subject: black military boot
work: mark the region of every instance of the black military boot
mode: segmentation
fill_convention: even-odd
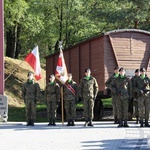
[[[71,120],[69,118],[67,125],[65,126],[71,126]]]
[[[52,123],[52,119],[50,119],[49,122],[48,126],[54,125]]]
[[[136,124],[140,123],[139,122],[139,119],[137,115],[136,120]]]
[[[71,120],[71,126],[75,126],[74,120]]]
[[[140,120],[140,127],[143,127],[143,120]]]
[[[88,126],[93,126],[92,121],[91,119],[88,124]]]
[[[123,121],[121,120],[119,120],[119,124],[118,127],[123,127]]]
[[[53,121],[52,125],[55,126],[56,126],[55,119],[53,119]]]
[[[118,118],[116,116],[114,119],[114,124],[118,124],[119,122],[118,123]]]
[[[149,122],[148,124],[148,119],[145,119],[145,127],[150,127]]]
[[[84,125],[86,127],[88,125],[88,121],[86,121]]]
[[[31,120],[31,126],[34,126],[34,120]]]
[[[128,123],[127,125],[127,120],[124,120],[124,127],[129,127]]]
[[[31,124],[31,119],[28,119],[26,126],[30,126]]]

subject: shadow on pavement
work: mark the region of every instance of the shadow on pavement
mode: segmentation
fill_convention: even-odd
[[[95,129],[99,129],[103,128],[101,129],[107,128],[105,129],[109,128],[107,129],[113,128],[117,128],[118,124],[113,124],[113,122],[93,122],[94,127],[93,125],[93,127],[86,126],[88,127],[84,127],[84,122],[77,122],[76,121],[75,126],[66,126],[67,123],[65,121],[64,125],[59,122],[58,124],[56,121],[56,126],[48,126],[48,123],[35,123],[35,126],[26,126],[26,123],[25,122],[21,123],[14,123],[8,122],[10,123],[1,123],[0,125],[0,129],[6,129],[23,130],[50,130],[55,129],[53,130],[60,129],[86,129],[86,130],[90,129],[95,130]],[[128,128],[120,127],[125,129],[134,128],[140,128],[139,125],[137,125],[132,122],[130,122],[132,123],[128,125],[131,127]]]
[[[81,144],[82,150],[96,150],[100,149],[111,150],[130,150],[128,149],[133,150],[150,150],[150,145],[147,144],[147,139],[145,138],[143,139],[116,139],[108,140],[92,141],[87,141],[81,142]]]

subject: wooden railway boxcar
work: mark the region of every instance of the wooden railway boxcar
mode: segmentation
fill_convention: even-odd
[[[126,74],[131,76],[134,75],[134,70],[143,67],[145,67],[147,71],[147,75],[150,76],[150,32],[134,29],[123,29],[111,31],[95,37],[90,38],[71,47],[63,50],[65,61],[68,71],[73,74],[73,78],[78,84],[83,76],[84,76],[84,72],[85,68],[90,68],[93,76],[97,79],[99,87],[99,95],[101,98],[109,95],[105,95],[106,91],[105,83],[109,76],[113,75],[113,71],[116,66],[122,67],[126,69]],[[55,53],[46,57],[46,76],[47,82],[49,74],[55,73],[56,67],[57,62],[59,53]]]

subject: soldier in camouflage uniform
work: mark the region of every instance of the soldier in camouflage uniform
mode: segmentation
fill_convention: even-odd
[[[128,117],[128,113],[129,99],[131,99],[132,95],[132,85],[130,81],[125,75],[125,70],[122,68],[119,69],[119,74],[118,78],[114,78],[110,84],[111,90],[115,93],[116,93],[118,98],[117,99],[118,111],[118,115],[119,123],[118,127],[129,127],[127,123]],[[124,120],[124,125],[123,123]]]
[[[111,93],[112,99],[113,113],[115,120],[114,122],[115,124],[118,123],[117,110],[117,102],[116,101],[117,97],[116,92],[115,94],[112,90]],[[115,67],[114,70],[114,72],[112,76],[108,78],[108,79],[105,84],[107,88],[108,87],[110,90],[110,84],[113,79],[118,77],[119,75],[119,67]]]
[[[141,70],[137,69],[135,71],[135,77],[134,75],[131,79],[132,87],[133,92],[132,90],[132,101],[134,110],[134,114],[136,118],[136,123],[138,124],[139,119],[138,106],[137,95],[138,93],[133,89],[135,89],[135,85],[136,81],[140,75],[140,71]]]
[[[145,68],[141,68],[140,70],[141,74],[136,81],[135,85],[135,89],[138,93],[137,99],[138,101],[138,107],[139,111],[140,123],[141,125],[139,126],[143,127],[143,119],[145,119],[145,125],[146,127],[150,127],[150,126],[148,122],[149,118],[150,106],[150,79],[147,77]]]
[[[36,118],[36,103],[39,98],[40,94],[40,89],[39,84],[34,82],[33,77],[33,73],[31,72],[29,72],[27,76],[28,78],[27,82],[23,85],[22,92],[23,98],[25,103],[26,109],[27,125],[27,126],[32,125],[30,126],[34,126],[34,121]]]
[[[45,97],[47,108],[47,114],[49,123],[48,126],[52,125],[55,126],[56,126],[55,119],[56,121],[56,115],[57,107],[59,103],[60,99],[60,89],[59,84],[55,82],[55,77],[53,74],[49,76],[49,82],[46,86],[45,91]]]
[[[94,102],[96,98],[98,91],[98,84],[96,80],[92,75],[91,77],[91,71],[89,68],[85,70],[85,76],[81,79],[80,84],[80,96],[83,100],[84,108],[84,116],[85,122],[84,126],[93,126],[92,121],[94,116],[93,113]]]
[[[77,94],[77,83],[73,81],[72,76],[72,75],[70,72],[68,75],[68,79],[63,87],[64,100],[65,104],[66,117],[68,121],[67,127],[68,126],[72,126],[76,125],[74,123],[76,115],[76,110]]]

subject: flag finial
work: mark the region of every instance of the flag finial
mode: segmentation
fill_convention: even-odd
[[[59,41],[59,47],[61,51],[62,49],[62,45],[63,41]]]

